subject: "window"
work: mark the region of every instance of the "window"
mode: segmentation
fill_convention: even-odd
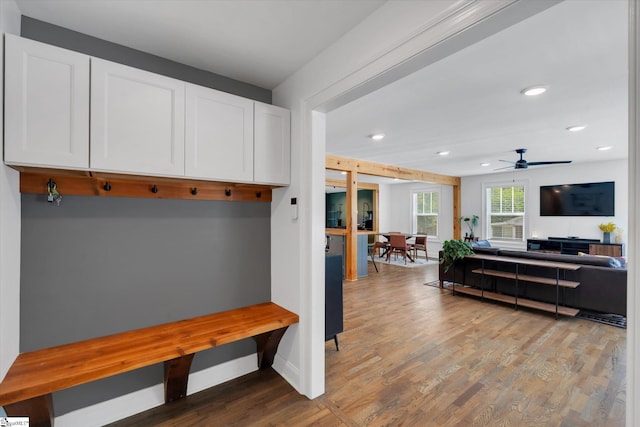
[[[423,234],[436,237],[438,233],[439,196],[439,192],[435,191],[430,191],[428,192],[419,192],[413,193],[413,200],[412,217],[413,223],[412,228],[412,232],[416,234]]]
[[[525,189],[524,185],[513,185],[509,186],[495,186],[487,188],[487,218],[488,222],[487,227],[489,239],[521,241],[524,239],[525,211]]]

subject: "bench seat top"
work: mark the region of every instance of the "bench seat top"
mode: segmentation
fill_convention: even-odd
[[[169,360],[242,339],[255,336],[289,326],[299,321],[298,315],[270,302],[250,306],[115,334],[24,353],[17,357],[0,386],[0,406],[10,404],[89,382]]]

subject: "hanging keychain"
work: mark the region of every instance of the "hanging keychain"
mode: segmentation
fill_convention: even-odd
[[[47,187],[48,194],[47,201],[50,203],[56,202],[56,206],[60,206],[61,200],[62,200],[62,196],[60,194],[57,189],[56,183],[51,179],[48,180]]]

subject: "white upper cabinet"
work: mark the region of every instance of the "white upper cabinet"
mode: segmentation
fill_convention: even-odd
[[[123,65],[11,35],[5,35],[5,117],[4,160],[7,164],[20,166],[86,170],[235,182],[286,185],[290,184],[290,112],[285,109]]]
[[[30,40],[6,34],[5,39],[5,134],[4,161],[10,164],[72,169],[86,169],[89,165],[89,56]]]
[[[180,176],[184,175],[184,99],[185,83],[178,80],[103,60],[92,58],[91,67],[91,147],[90,166],[92,170],[111,171],[157,175]]]
[[[254,181],[258,183],[288,185],[290,181],[290,111],[276,106],[255,102],[255,135],[254,154],[255,158]]]
[[[248,99],[196,85],[186,84],[186,158],[185,165],[187,177],[228,181],[252,182],[254,177],[253,126],[253,101]]]

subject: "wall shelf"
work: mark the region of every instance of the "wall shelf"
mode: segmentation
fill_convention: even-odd
[[[175,178],[99,173],[80,171],[50,170],[34,170],[30,168],[16,167],[20,172],[20,193],[39,194],[47,194],[47,184],[50,178],[54,180],[61,195],[98,196],[173,199],[272,202],[272,189],[279,186],[190,180]]]

